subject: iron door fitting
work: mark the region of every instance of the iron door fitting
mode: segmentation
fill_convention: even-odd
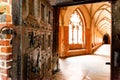
[[[6,26],[5,26],[1,28],[0,31],[0,39],[6,39],[7,38],[7,34],[11,34],[12,36],[13,32],[13,29]]]

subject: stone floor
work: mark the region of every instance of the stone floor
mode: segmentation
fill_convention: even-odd
[[[105,44],[103,45],[94,52],[96,54],[104,56],[109,56],[110,58],[110,50],[111,52],[110,44]]]
[[[102,45],[95,53],[95,55],[85,55],[73,57],[71,57],[64,59],[59,59],[60,69],[60,71],[54,75],[53,80],[110,80],[110,65],[107,65],[104,63],[109,62],[110,62],[110,51],[106,51],[109,50],[110,50],[110,45]],[[105,51],[105,56],[104,54]]]

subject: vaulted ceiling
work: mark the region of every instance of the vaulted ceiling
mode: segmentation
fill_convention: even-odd
[[[106,33],[110,35],[111,35],[111,20],[112,22],[111,17],[111,3],[107,2],[103,3],[99,3],[91,4],[91,8],[92,12],[91,15],[93,20],[94,18],[95,25],[99,31],[103,34],[107,34]]]
[[[83,4],[80,4],[72,6],[68,6],[68,7],[63,9],[62,14],[67,17],[64,18],[65,23],[68,23],[69,19],[68,21],[69,18],[68,15],[71,15],[74,10],[78,8],[82,11],[82,13],[84,16],[87,23],[85,24],[91,24],[91,26],[87,25],[85,26],[90,27],[94,26],[96,30],[97,29],[102,35],[106,34],[110,34],[108,35],[111,36],[111,26],[112,28],[111,24],[111,20],[112,22],[111,17],[111,3],[109,2],[100,2],[98,3]],[[64,9],[66,9],[66,12],[63,13]],[[89,15],[86,15],[87,14]]]

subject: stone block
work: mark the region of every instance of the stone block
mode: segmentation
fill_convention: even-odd
[[[12,47],[10,46],[6,47],[1,47],[1,52],[6,53],[11,53],[12,51]]]
[[[5,9],[4,7],[5,10],[5,13],[10,14],[10,5],[5,5]]]
[[[6,22],[12,22],[12,16],[10,14],[6,14]]]
[[[11,78],[7,76],[0,75],[0,80],[11,80]]]
[[[2,67],[6,68],[11,67],[12,63],[12,60],[0,60],[0,67]]]
[[[6,56],[6,53],[1,54],[0,52],[0,60],[11,60],[12,58],[12,54],[7,54]]]
[[[10,41],[8,40],[0,40],[0,46],[10,46]]]
[[[11,11],[10,7],[10,4],[4,4],[6,3],[2,4],[4,3],[0,3],[0,13],[6,13],[10,14],[10,9]]]
[[[4,13],[4,7],[2,6],[0,6],[0,13]]]
[[[12,39],[12,35],[10,34],[6,34],[6,39]]]
[[[2,2],[6,2],[7,4],[8,0],[1,0]]]
[[[7,75],[8,73],[9,75],[9,69],[5,68],[1,68],[0,66],[0,71],[1,75],[2,73]]]

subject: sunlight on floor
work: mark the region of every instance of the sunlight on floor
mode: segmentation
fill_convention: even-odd
[[[64,59],[59,59],[60,67],[60,72],[59,72],[55,75],[54,80],[110,80],[110,65],[106,65],[105,63],[110,61],[110,58],[108,54],[110,54],[109,52],[111,51],[104,51],[107,50],[111,50],[106,48],[111,48],[107,45],[104,45],[100,47],[95,53],[97,55],[85,55],[73,57],[71,57]],[[104,55],[100,55],[100,53],[105,53],[105,57]],[[99,54],[99,55],[97,54],[98,52]]]
[[[111,52],[110,48],[110,44],[105,44],[103,45],[98,49],[95,51],[95,54],[107,56],[111,57],[110,56],[110,50]]]

